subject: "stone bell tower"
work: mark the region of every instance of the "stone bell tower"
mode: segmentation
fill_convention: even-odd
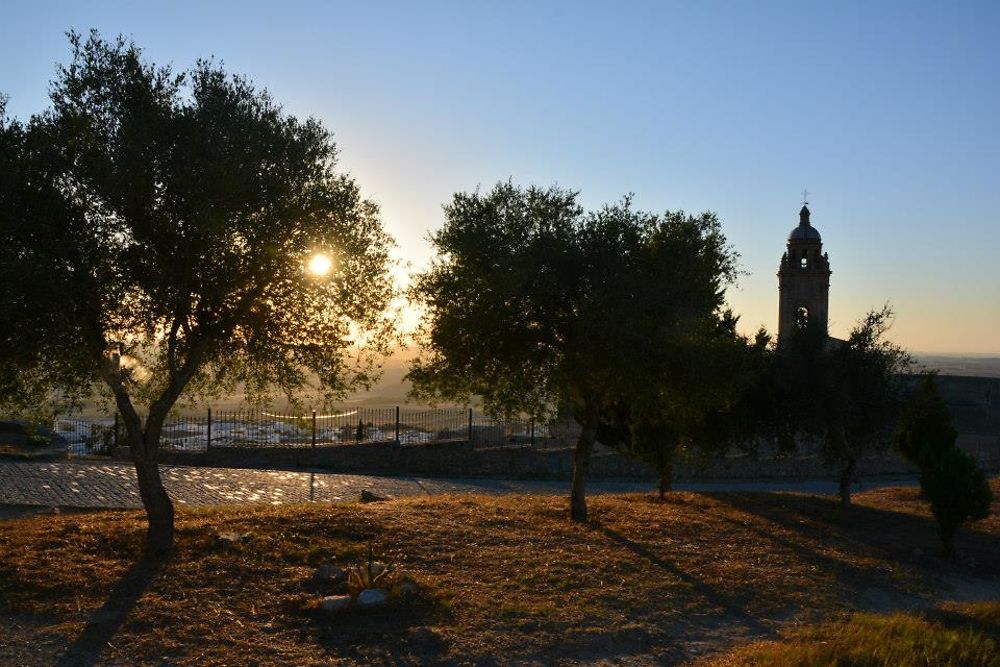
[[[782,256],[778,273],[779,283],[779,312],[778,343],[789,335],[808,318],[818,321],[826,331],[828,323],[829,286],[831,272],[827,254],[823,253],[820,233],[810,223],[810,212],[806,203],[800,211],[798,226],[789,233],[786,252]]]

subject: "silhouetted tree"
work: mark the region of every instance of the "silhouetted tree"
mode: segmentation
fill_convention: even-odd
[[[938,532],[946,555],[950,555],[953,551],[956,532],[963,523],[987,518],[992,501],[992,493],[984,473],[977,468],[975,459],[969,454],[955,447],[946,450],[938,457],[927,461],[921,473],[920,485],[930,501],[932,513],[938,525]]]
[[[599,441],[628,455],[647,462],[658,471],[660,499],[672,490],[673,467],[679,457],[706,459],[719,455],[734,443],[738,434],[725,422],[728,412],[735,409],[745,389],[755,378],[757,349],[745,338],[736,333],[737,317],[725,311],[720,318],[705,319],[702,327],[680,340],[666,340],[649,354],[631,376],[632,382],[598,432]]]
[[[885,308],[868,313],[844,341],[827,338],[825,327],[811,320],[787,340],[782,340],[773,359],[777,367],[775,378],[779,385],[776,395],[783,417],[779,420],[790,433],[818,439],[820,443],[820,452],[827,464],[838,468],[839,493],[843,504],[850,504],[850,488],[856,477],[860,457],[888,446],[900,405],[902,386],[899,376],[909,365],[909,355],[885,337],[893,319],[891,309]]]
[[[385,310],[393,293],[387,264],[390,241],[381,226],[376,205],[362,199],[353,180],[334,171],[335,145],[319,121],[288,116],[266,92],[204,60],[182,75],[145,62],[138,47],[121,39],[107,42],[94,33],[87,40],[71,33],[73,57],[51,84],[51,108],[24,123],[4,118],[0,134],[5,173],[0,185],[0,277],[2,281],[0,390],[10,406],[55,389],[79,394],[105,384],[121,413],[149,522],[146,546],[153,553],[173,547],[174,508],[162,485],[157,464],[161,429],[168,412],[183,393],[231,390],[239,383],[253,399],[278,390],[290,396],[313,375],[331,399],[369,380],[391,334]],[[337,269],[325,279],[310,275],[304,265],[316,250],[333,256]],[[368,344],[345,356],[361,335]]]
[[[521,188],[501,182],[490,193],[458,193],[445,208],[446,225],[432,237],[439,255],[430,269],[416,279],[413,295],[427,309],[421,333],[424,352],[408,373],[417,396],[458,400],[480,395],[486,410],[495,415],[528,412],[539,418],[566,404],[582,428],[575,450],[570,513],[577,522],[586,520],[585,480],[596,435],[610,412],[635,391],[636,377],[663,346],[676,350],[678,342],[702,330],[719,316],[725,285],[735,278],[735,254],[727,245],[714,214],[695,216],[669,212],[661,216],[633,210],[629,199],[584,215],[574,193],[559,189]]]
[[[910,397],[903,409],[894,439],[901,453],[921,469],[920,484],[925,496],[930,500],[932,513],[938,525],[938,532],[946,554],[952,554],[956,532],[964,522],[987,518],[992,500],[992,493],[985,475],[977,468],[974,457],[956,447],[958,433],[953,426],[951,412],[939,393],[933,374],[929,374],[923,379],[919,391]]]

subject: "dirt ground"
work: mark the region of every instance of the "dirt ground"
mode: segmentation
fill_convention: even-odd
[[[882,611],[925,608],[946,600],[996,599],[1000,592],[1000,503],[988,519],[962,531],[955,559],[940,558],[933,523],[915,488],[886,488],[859,494],[853,507],[843,509],[832,498],[790,493],[674,493],[666,503],[638,494],[593,498],[589,524],[569,523],[564,499],[516,496],[443,496],[358,505],[217,508],[179,513],[177,553],[164,564],[139,561],[144,516],[134,511],[25,516],[26,510],[8,510],[0,531],[0,664],[315,665],[475,664],[479,665],[680,664],[851,609]],[[323,589],[311,576],[321,562],[349,564],[363,558],[369,545],[420,583],[419,598],[374,611],[325,614],[315,608]],[[238,546],[226,546],[214,538],[221,529],[253,535]]]

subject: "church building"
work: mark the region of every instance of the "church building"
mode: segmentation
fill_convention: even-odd
[[[795,329],[810,319],[818,321],[826,331],[828,323],[829,290],[831,273],[828,255],[822,252],[822,242],[820,232],[810,224],[810,212],[807,201],[800,210],[798,226],[792,230],[787,239],[787,248],[781,259],[778,275],[779,281],[779,312],[778,341],[792,334]]]

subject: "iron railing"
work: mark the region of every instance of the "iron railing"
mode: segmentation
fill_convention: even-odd
[[[547,427],[528,418],[520,418],[497,421],[471,408],[415,408],[394,406],[390,407],[357,407],[341,410],[292,412],[269,409],[207,410],[201,414],[189,412],[171,415],[164,424],[161,435],[161,446],[175,450],[198,452],[214,447],[308,447],[377,442],[394,442],[411,445],[450,441],[468,441],[477,446],[499,446],[512,443],[536,445],[549,437]],[[67,441],[71,454],[79,455],[108,453],[120,442],[125,445],[125,427],[116,415],[109,417],[62,416],[55,420],[54,430]]]

